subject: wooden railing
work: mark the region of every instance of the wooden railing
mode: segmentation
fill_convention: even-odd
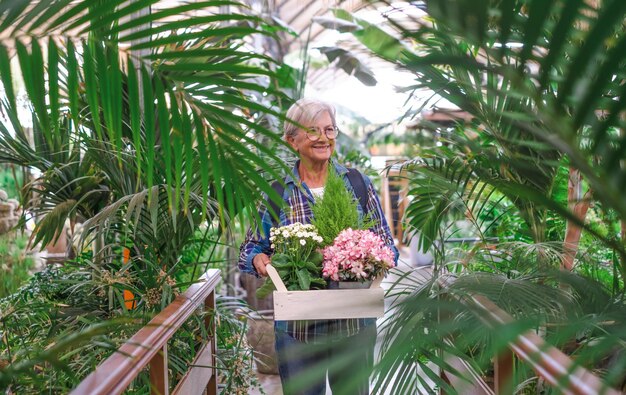
[[[558,389],[561,393],[570,395],[618,395],[623,393],[608,386],[599,378],[584,368],[575,364],[569,357],[555,347],[550,345],[542,338],[533,331],[527,331],[508,344],[510,352],[505,352],[494,358],[494,381],[492,390],[473,369],[457,357],[446,355],[446,361],[460,372],[465,379],[442,371],[442,377],[461,393],[466,394],[486,395],[497,394],[513,394],[513,387],[514,355],[529,366],[550,385]],[[487,324],[494,326],[507,324],[514,321],[513,317],[501,309],[486,297],[475,295],[465,303],[470,303],[479,308],[485,314],[482,318]]]
[[[215,289],[220,279],[220,270],[211,269],[200,278],[198,283],[193,284],[184,294],[179,295],[176,299],[124,344],[111,356],[102,363],[70,393],[74,395],[90,395],[121,394],[145,367],[149,365],[151,390],[151,394],[170,395],[168,371],[167,343],[188,318],[202,305],[208,311],[215,310]],[[172,393],[189,395],[206,393],[210,395],[217,395],[217,381],[215,365],[215,339],[213,338],[202,346],[187,372]],[[209,334],[215,335],[215,322],[208,313],[205,322]]]

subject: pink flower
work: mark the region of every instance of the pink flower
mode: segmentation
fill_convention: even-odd
[[[323,276],[335,281],[346,280],[364,280],[372,278],[385,273],[394,265],[394,255],[391,249],[385,245],[379,236],[367,230],[358,230],[346,229],[337,236],[332,244],[323,250],[324,259],[323,266]]]

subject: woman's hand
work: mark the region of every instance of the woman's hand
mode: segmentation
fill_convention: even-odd
[[[271,260],[269,256],[263,253],[259,253],[253,258],[253,262],[252,262],[258,274],[262,276],[268,276],[267,271],[265,266],[271,263]]]

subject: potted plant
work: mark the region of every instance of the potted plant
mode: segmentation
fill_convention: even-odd
[[[383,275],[394,266],[394,255],[390,248],[386,246],[379,236],[367,230],[355,230],[348,228],[339,233],[332,244],[323,249],[323,276],[331,280],[329,288],[369,288],[372,279]]]
[[[296,222],[292,224],[270,229],[270,238],[271,246],[274,251],[272,258],[272,265],[276,269],[287,289],[291,291],[298,290],[321,289],[326,288],[326,282],[321,276],[322,269],[321,264],[323,257],[318,250],[322,243],[322,239],[313,225]],[[271,279],[267,278],[265,283],[257,291],[257,297],[264,298],[276,289]]]

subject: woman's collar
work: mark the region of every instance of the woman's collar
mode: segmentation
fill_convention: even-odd
[[[301,179],[298,168],[299,168],[300,160],[297,160],[292,170],[293,176],[289,173],[285,178],[285,183],[288,184],[290,183],[301,184]],[[348,172],[347,168],[338,162],[335,158],[331,158],[329,164],[332,165],[337,173],[342,176]]]

